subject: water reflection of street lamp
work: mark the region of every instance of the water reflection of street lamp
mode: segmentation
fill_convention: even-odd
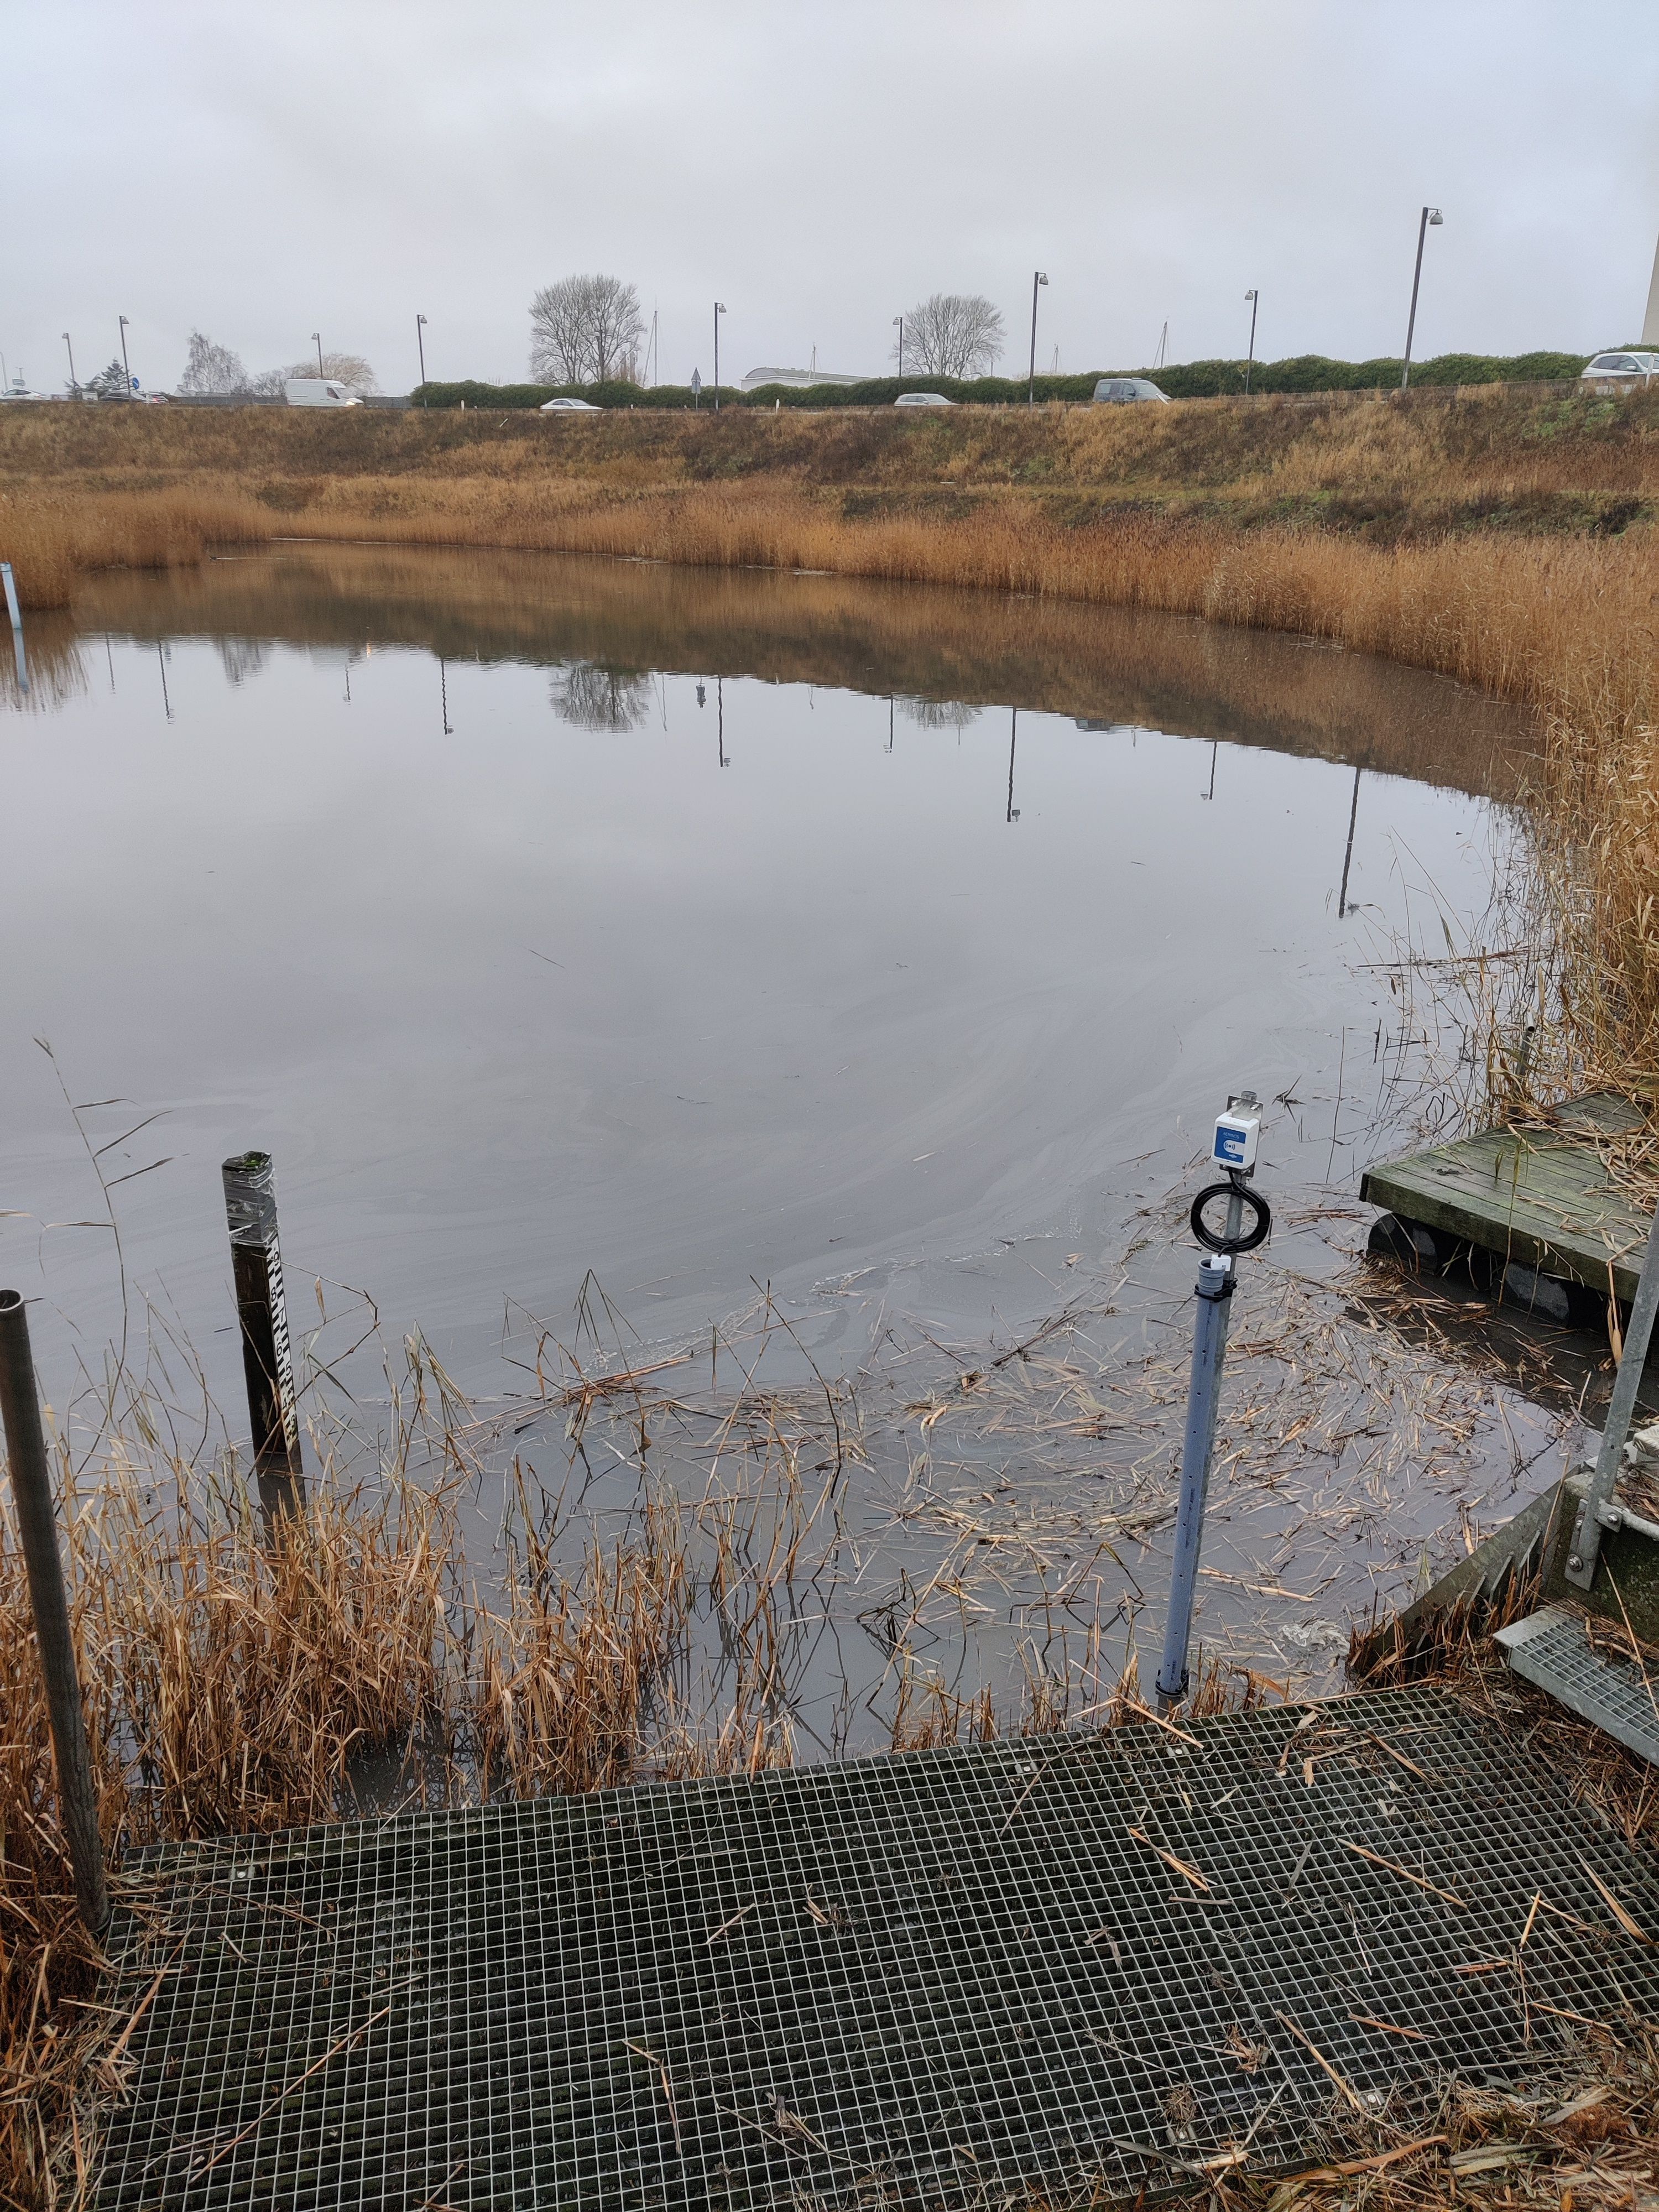
[[[1207,800],[1213,800],[1218,741],[1212,740],[1212,757],[1208,789],[1204,793],[1200,794],[1201,799]]]
[[[730,758],[724,753],[723,732],[723,678],[717,675],[716,684],[717,707],[717,743],[719,764],[722,769],[731,764]]]
[[[1440,227],[1444,221],[1440,209],[1424,206],[1420,216],[1407,335],[1402,367],[1401,390],[1407,388],[1426,228],[1431,226]]]
[[[1049,281],[1045,272],[1034,272],[1031,319],[1030,350],[1028,384],[1028,405],[1034,405],[1035,356],[1037,319],[1037,295],[1039,288],[1048,286]]]
[[[1346,843],[1339,899],[1339,919],[1344,918],[1349,910],[1346,898],[1353,846],[1362,766],[1356,765]]]
[[[1010,824],[1020,819],[1020,811],[1013,806],[1015,758],[1018,710],[1015,707],[1011,709],[1011,734],[1007,801],[1006,819]]]
[[[727,312],[724,303],[715,301],[714,307],[714,405],[715,412],[719,410],[720,400],[719,351],[720,319]]]
[[[894,749],[894,697],[890,694],[890,718],[888,739],[885,750],[890,754]]]
[[[1258,291],[1253,288],[1243,295],[1252,307],[1249,353],[1244,388],[1247,396],[1250,392],[1254,360],[1254,351],[1258,307]]]

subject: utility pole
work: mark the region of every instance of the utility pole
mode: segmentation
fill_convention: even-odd
[[[1244,388],[1247,396],[1250,392],[1254,360],[1254,354],[1258,306],[1258,291],[1253,288],[1244,295],[1252,307],[1249,354]]]
[[[125,378],[125,397],[131,398],[132,382],[128,357],[126,334],[129,319],[123,314],[118,317],[123,363]]]
[[[1038,271],[1034,273],[1032,299],[1030,365],[1028,377],[1028,406],[1034,406],[1035,359],[1039,288],[1048,286],[1049,280],[1045,273]]]
[[[1401,390],[1408,388],[1412,353],[1426,228],[1431,225],[1437,227],[1443,225],[1443,218],[1440,209],[1425,206],[1421,210],[1407,331],[1401,384]]]
[[[421,385],[424,386],[426,380],[423,349],[423,330],[428,319],[423,313],[417,313],[416,319],[418,352],[419,356]]]
[[[313,332],[312,337],[317,347],[319,374],[319,380],[324,376],[323,355],[319,332]]]
[[[715,412],[719,410],[720,404],[719,346],[720,319],[726,311],[724,303],[715,301],[714,310],[714,405]]]
[[[70,372],[70,385],[71,392],[78,392],[79,388],[74,365],[72,348],[70,333],[66,331],[62,334],[68,351]]]
[[[897,328],[899,335],[898,339],[897,357],[899,379],[902,380],[904,373],[903,363],[903,316],[900,314],[893,318],[893,325]]]

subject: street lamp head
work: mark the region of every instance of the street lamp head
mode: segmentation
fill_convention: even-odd
[[[1255,302],[1258,298],[1258,291],[1253,288],[1246,291],[1244,298],[1247,301]]]
[[[1049,280],[1046,273],[1036,271],[1036,283],[1042,286],[1048,286]]]
[[[714,302],[714,312],[718,314],[723,314],[727,312],[725,303],[718,301]]]
[[[425,325],[428,319],[422,313],[417,313],[417,325]]]
[[[1431,226],[1441,226],[1443,222],[1443,216],[1438,208],[1432,208],[1428,210],[1428,222]]]
[[[129,326],[129,319],[124,314],[120,314],[118,319],[118,325],[122,327]]]

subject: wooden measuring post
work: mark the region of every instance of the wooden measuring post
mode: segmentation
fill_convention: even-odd
[[[273,1165],[270,1155],[255,1150],[224,1161],[222,1169],[259,1496],[267,1514],[292,1510],[303,1502],[303,1467],[278,1237]]]
[[[47,1697],[63,1823],[70,1850],[81,1917],[93,1936],[100,1935],[110,1917],[95,1796],[45,1442],[35,1384],[25,1308],[21,1292],[0,1290],[0,1401],[12,1487]]]

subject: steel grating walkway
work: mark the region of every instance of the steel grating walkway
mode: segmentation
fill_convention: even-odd
[[[126,1995],[155,1994],[132,2038],[133,2090],[106,2131],[102,2212],[163,2207],[635,2208],[972,2204],[1177,2184],[1206,2157],[1244,2148],[1267,2164],[1295,2160],[1343,2101],[1444,2075],[1512,2077],[1583,2021],[1659,2016],[1659,1951],[1624,1929],[1607,1900],[1659,1935],[1659,1880],[1619,1839],[1571,1810],[1551,1773],[1442,1692],[1413,1689],[1191,1723],[1195,1744],[1154,1726],[908,1754],[739,1779],[647,1787],[158,1850],[128,1863],[141,1900],[121,1969]]]

